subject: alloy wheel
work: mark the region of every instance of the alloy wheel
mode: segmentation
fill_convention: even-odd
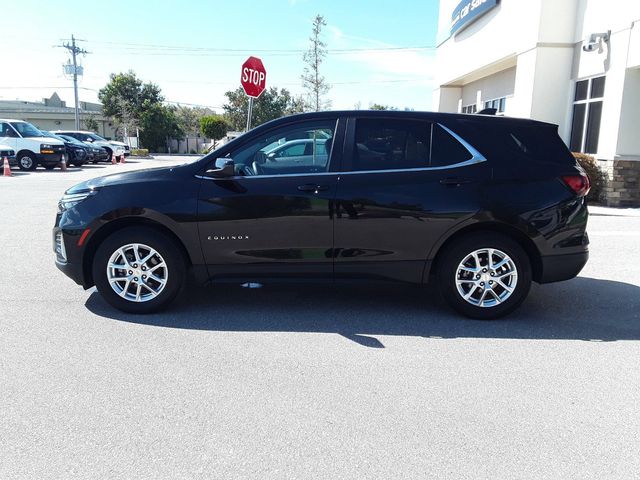
[[[137,303],[150,301],[158,296],[166,286],[169,273],[166,262],[160,253],[151,247],[140,243],[131,243],[123,246],[114,251],[108,261],[106,271],[109,284],[115,293],[126,300]]]
[[[482,248],[469,253],[459,264],[456,270],[456,285],[458,293],[469,304],[480,307],[492,307],[504,303],[513,293],[516,288],[518,280],[518,273],[514,261],[503,251],[492,248]]]

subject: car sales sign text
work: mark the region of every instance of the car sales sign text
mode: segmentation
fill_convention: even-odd
[[[462,0],[453,11],[451,22],[451,35],[455,35],[455,34],[468,26],[484,14],[497,6],[500,0]]]

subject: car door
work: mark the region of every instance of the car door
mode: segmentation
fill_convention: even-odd
[[[364,277],[421,283],[427,257],[436,242],[451,228],[473,216],[479,209],[482,181],[491,174],[484,157],[445,126],[425,119],[389,117],[350,118],[346,136],[343,169],[337,189],[335,204],[335,277]]]
[[[8,146],[12,149],[17,153],[17,145],[19,136],[14,129],[10,126],[8,122],[0,122],[0,145]]]
[[[337,117],[325,118],[321,120],[291,123],[235,141],[224,150],[225,156],[235,162],[235,176],[228,178],[214,178],[203,172],[198,203],[198,219],[201,245],[211,277],[257,278],[269,276],[312,277],[333,278],[333,227],[331,213],[332,202],[335,195],[341,151],[337,149],[323,164],[297,166],[284,163],[279,169],[277,161],[267,166],[266,152],[275,144],[305,135],[312,136],[321,132],[336,138],[343,138],[343,124]]]

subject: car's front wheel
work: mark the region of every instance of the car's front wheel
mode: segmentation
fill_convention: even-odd
[[[154,229],[139,227],[130,227],[116,232],[104,240],[97,250],[93,262],[93,279],[98,290],[108,303],[122,311],[141,314],[154,312],[165,308],[178,294],[184,283],[186,275],[186,262],[180,248],[173,239]]]
[[[32,171],[36,169],[37,165],[37,161],[34,154],[27,152],[21,152],[18,157],[18,165],[21,170],[28,171]]]
[[[446,249],[438,262],[437,279],[441,293],[447,302],[459,312],[471,318],[488,320],[503,316],[513,311],[523,302],[529,292],[532,274],[528,255],[516,241],[502,234],[490,232],[479,232],[457,240]]]

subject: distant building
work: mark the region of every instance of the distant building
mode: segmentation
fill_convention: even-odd
[[[65,102],[61,100],[57,93],[53,93],[50,98],[46,98],[41,102],[34,102],[15,100],[0,100],[0,118],[20,119],[33,124],[37,127],[44,130],[75,129],[75,116],[73,107],[68,107]],[[94,118],[98,125],[98,134],[106,138],[115,138],[115,128],[111,121],[102,115],[102,105],[96,103],[80,102],[79,106],[80,116],[80,129],[85,130],[87,129],[83,121],[88,118]]]
[[[593,154],[608,175],[607,202],[615,206],[640,206],[640,0],[441,0],[435,74],[434,109],[445,112],[474,113],[488,107],[496,108],[499,114],[531,118],[559,125],[559,133],[571,151]]]

